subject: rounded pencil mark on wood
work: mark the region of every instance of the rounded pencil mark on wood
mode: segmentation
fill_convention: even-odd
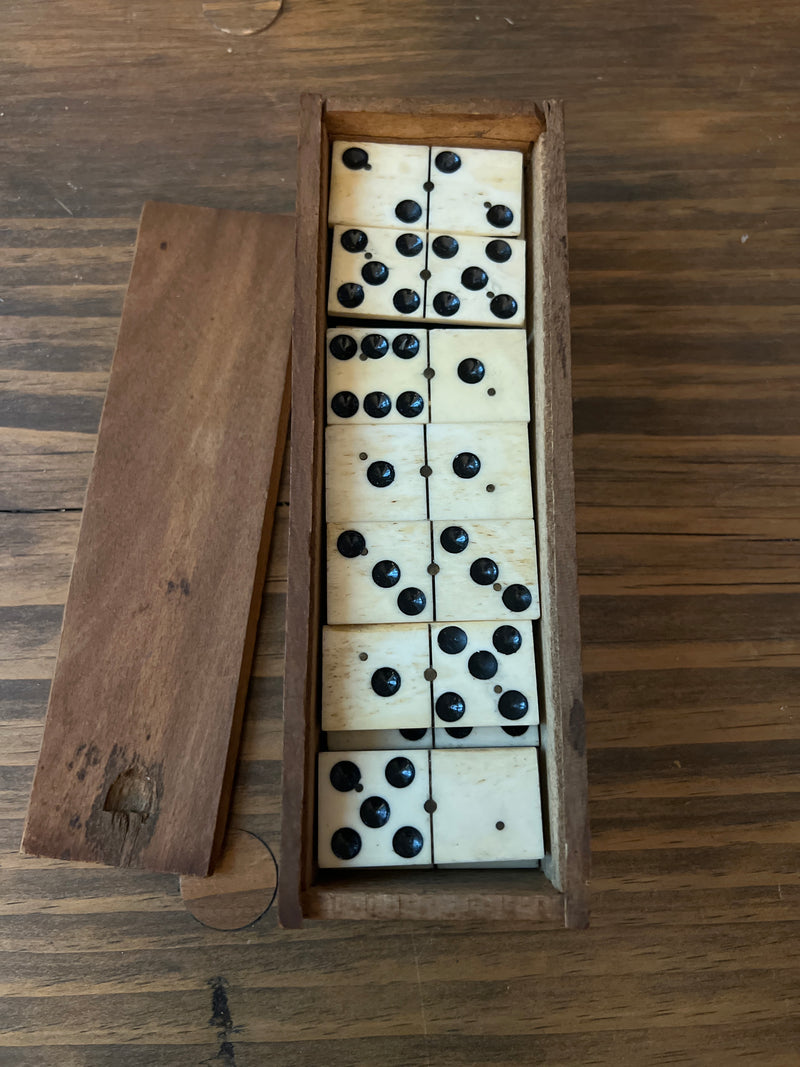
[[[276,20],[283,8],[283,0],[211,0],[202,4],[203,14],[218,31],[229,35],[243,37],[252,36],[264,31]]]
[[[227,833],[223,852],[212,874],[208,877],[184,876],[180,879],[181,897],[188,911],[204,926],[221,930],[240,930],[252,925],[269,910],[275,899],[278,877],[277,861],[267,843],[248,831],[234,829]]]

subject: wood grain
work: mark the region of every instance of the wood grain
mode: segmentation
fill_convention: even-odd
[[[208,877],[182,876],[180,880],[181,898],[192,915],[205,926],[222,930],[240,930],[256,922],[270,907],[275,895],[277,883],[277,869],[274,858],[266,844],[252,833],[233,829],[226,834],[222,850],[214,865],[213,873]]]
[[[563,105],[556,101],[544,101],[545,130],[533,146],[531,208],[534,239],[530,242],[533,303],[532,313],[534,358],[531,371],[533,400],[531,429],[532,461],[535,467],[535,506],[542,620],[540,625],[543,713],[540,733],[547,782],[545,796],[550,826],[549,854],[542,871],[563,894],[565,926],[584,927],[588,924],[589,828],[587,804],[586,725],[582,689],[581,648],[576,555],[568,257],[567,208]]]
[[[148,203],[143,212],[71,578],[48,712],[22,844],[28,854],[202,875],[208,872],[222,833],[249,672],[288,415],[289,315],[279,316],[291,288],[293,219]],[[275,307],[261,298],[262,285],[276,298]]]
[[[698,0],[648,8],[574,1],[540,10],[523,1],[385,5],[349,0],[289,4],[268,32],[241,41],[214,32],[194,1],[28,5],[14,0],[4,10],[0,73],[2,91],[0,379],[0,946],[3,953],[0,1063],[14,1067],[240,1067],[374,1064],[461,1067],[588,1064],[795,1067],[797,1042],[800,823],[796,811],[800,674],[796,642],[800,463],[793,391],[798,351],[796,182],[800,169],[796,3],[782,0],[760,10],[744,0]],[[78,512],[82,504],[96,438],[57,413],[66,396],[96,404],[97,383],[74,375],[108,373],[141,203],[149,197],[278,213],[294,210],[298,97],[303,90],[338,95],[564,97],[566,105],[577,521],[593,854],[591,927],[585,931],[394,922],[370,925],[331,921],[296,932],[279,931],[274,908],[252,929],[234,934],[204,929],[185,911],[173,876],[19,856],[18,846],[47,700]],[[278,507],[231,821],[264,837],[280,857],[281,678],[289,507]],[[49,377],[22,425],[11,423],[16,386],[7,370]]]
[[[278,906],[283,925],[295,929],[302,924],[301,893],[311,881],[314,867],[313,850],[315,755],[319,747],[319,722],[306,711],[316,707],[319,681],[320,601],[318,594],[322,573],[323,489],[323,438],[321,417],[324,407],[325,278],[320,266],[326,256],[323,220],[327,199],[327,142],[322,121],[323,99],[317,94],[303,95],[298,128],[298,152],[302,149],[305,166],[298,165],[296,275],[292,337],[292,388],[293,408],[290,485],[300,483],[301,490],[295,494],[296,505],[291,507],[288,561],[288,594],[294,609],[286,614],[286,648],[292,650],[284,665],[284,768],[282,788],[282,819],[295,830],[284,841],[283,871],[278,890]]]

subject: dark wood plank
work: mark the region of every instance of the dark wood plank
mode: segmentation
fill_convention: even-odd
[[[69,591],[42,746],[23,841],[25,852],[67,859],[90,860],[190,874],[207,874],[222,831],[250,665],[288,414],[289,314],[280,315],[291,287],[293,219],[150,204],[143,213]]]

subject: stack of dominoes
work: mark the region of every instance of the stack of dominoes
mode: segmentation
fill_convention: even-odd
[[[326,363],[327,626],[323,630],[322,726],[329,750],[319,754],[318,860],[321,867],[489,865],[535,866],[544,855],[538,763],[538,711],[533,622],[539,613],[528,425],[530,415],[525,326],[526,258],[521,232],[523,160],[519,152],[425,146],[336,142],[333,146],[328,221],[332,231],[329,300]]]

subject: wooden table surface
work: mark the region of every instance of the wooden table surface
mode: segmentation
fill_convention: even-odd
[[[798,1064],[798,1009],[800,581],[797,550],[800,509],[798,238],[800,16],[795,0],[671,0],[661,4],[380,2],[292,0],[268,32],[245,38],[222,34],[203,16],[200,0],[11,1],[4,6],[0,61],[0,324],[3,346],[0,400],[0,931],[0,1064],[108,1067],[311,1065],[730,1064]],[[244,932],[224,933],[202,927],[182,905],[176,878],[21,857],[17,850],[42,727],[67,584],[141,203],[150,198],[280,212],[293,210],[297,98],[303,90],[384,95],[563,97],[567,100],[578,524],[593,847],[592,927],[584,932],[488,925],[327,923],[289,934],[278,929],[274,909]],[[278,518],[231,823],[263,836],[279,856],[282,636],[287,505]]]

